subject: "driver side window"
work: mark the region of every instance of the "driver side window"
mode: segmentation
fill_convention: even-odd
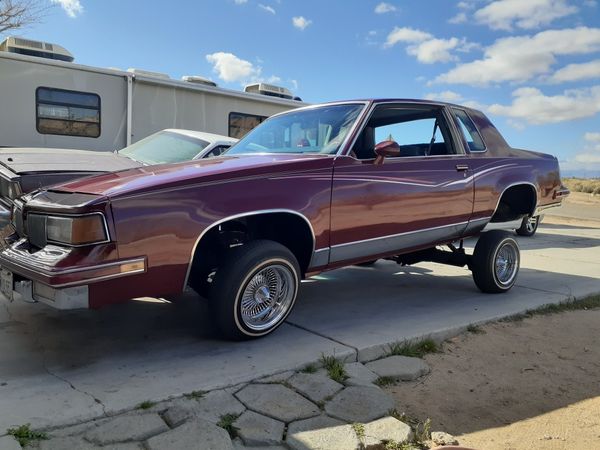
[[[418,107],[412,108],[385,105],[377,107],[364,130],[357,141],[353,150],[358,159],[370,159],[375,157],[374,150],[375,145],[384,141],[393,141],[400,145],[400,157],[417,157],[455,154],[441,110],[437,108]]]

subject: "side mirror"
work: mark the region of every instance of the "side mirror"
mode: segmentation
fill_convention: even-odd
[[[401,150],[399,144],[394,141],[382,141],[375,146],[374,151],[377,156],[376,157],[374,164],[383,164],[385,157],[397,157],[401,156]]]

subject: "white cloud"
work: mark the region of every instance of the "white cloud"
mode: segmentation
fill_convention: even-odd
[[[463,100],[463,96],[456,92],[449,90],[444,91],[436,93],[429,93],[425,95],[425,98],[429,100],[436,100],[446,102],[451,102],[455,103]]]
[[[276,12],[274,8],[270,6],[259,3],[258,6],[265,11],[274,15],[276,14]]]
[[[247,3],[248,0],[234,0],[234,3],[238,5],[241,5]]]
[[[293,26],[301,30],[303,30],[312,24],[312,20],[306,19],[305,17],[301,16],[296,16],[298,17],[293,17],[292,20]]]
[[[596,0],[584,0],[583,5],[589,7],[596,7],[598,4]]]
[[[381,2],[375,7],[374,12],[378,14],[383,14],[391,12],[397,11],[397,7],[389,3],[383,2]]]
[[[59,4],[69,17],[74,18],[83,12],[83,7],[79,0],[51,0],[51,2],[55,4]]]
[[[482,85],[505,82],[524,82],[535,76],[547,74],[556,62],[556,56],[565,55],[585,54],[600,51],[600,28],[577,27],[579,28],[543,31],[532,36],[521,36],[498,39],[490,46],[486,48],[482,59],[459,65],[436,78],[435,82]]]
[[[573,14],[578,11],[577,7],[568,4],[566,0],[496,0],[475,12],[474,16],[477,22],[488,26],[493,29],[498,29],[510,31],[515,26],[524,29],[532,29],[547,25],[557,19]]]
[[[412,44],[406,47],[406,52],[410,55],[415,56],[420,63],[431,64],[438,62],[447,62],[459,59],[450,52],[454,50],[456,51],[467,52],[475,47],[464,39],[459,39],[455,37],[444,39],[435,38],[432,34],[420,30],[407,27],[395,27],[388,35],[384,47],[390,47],[399,43]]]
[[[550,77],[549,81],[556,83],[569,82],[594,78],[600,78],[600,59],[584,63],[574,64],[570,64],[558,70]]]
[[[416,43],[424,41],[433,38],[431,34],[423,31],[407,27],[396,27],[388,34],[385,46],[390,47],[400,42],[405,43]]]
[[[430,39],[415,45],[407,47],[407,53],[416,57],[419,62],[427,64],[432,64],[438,62],[450,62],[458,59],[456,56],[452,55],[450,51],[455,49],[460,45],[465,43],[465,41],[454,37],[449,39]]]
[[[232,53],[220,52],[206,55],[206,60],[213,65],[213,71],[217,74],[219,78],[226,82],[243,82],[260,76],[261,71],[261,67],[256,67],[250,62],[239,58]]]
[[[448,23],[453,24],[459,24],[466,23],[467,21],[467,16],[465,12],[460,12],[448,20]]]
[[[591,142],[599,145],[600,147],[600,132],[586,132],[584,135],[584,139],[589,142]]]
[[[512,104],[506,105],[492,104],[488,109],[489,113],[505,116],[532,124],[543,124],[564,122],[592,116],[600,112],[600,85],[587,88],[567,90],[560,95],[546,96],[538,88],[528,87],[520,88],[514,91]]]

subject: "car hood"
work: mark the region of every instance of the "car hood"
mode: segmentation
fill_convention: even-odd
[[[85,193],[113,197],[129,194],[133,192],[140,193],[156,189],[171,188],[192,184],[216,181],[226,181],[238,178],[243,178],[295,171],[312,170],[320,168],[331,168],[331,159],[329,155],[309,154],[258,154],[256,155],[239,155],[197,160],[181,163],[141,167],[115,173],[108,173],[77,180],[53,187],[51,191],[57,191],[75,193]]]
[[[84,173],[107,172],[139,167],[141,163],[111,152],[63,149],[39,148],[8,148],[0,150],[0,165],[19,175],[31,173],[66,172],[77,172]]]

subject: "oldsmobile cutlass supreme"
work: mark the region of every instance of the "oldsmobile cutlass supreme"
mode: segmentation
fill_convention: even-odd
[[[296,301],[301,279],[328,270],[385,257],[406,265],[428,260],[470,268],[476,285],[484,292],[506,292],[515,284],[520,260],[518,245],[510,233],[499,230],[482,233],[471,256],[464,251],[462,239],[479,234],[489,222],[502,222],[537,215],[544,209],[559,205],[568,191],[561,184],[557,159],[553,156],[511,148],[482,112],[460,106],[428,101],[390,99],[340,102],[311,106],[273,116],[245,136],[222,157],[167,165],[141,167],[86,178],[34,192],[16,201],[12,226],[3,229],[1,293],[8,298],[43,302],[61,309],[101,306],[143,296],[165,297],[178,295],[189,285],[209,300],[211,314],[224,336],[234,339],[256,338],[272,332],[286,319]]]

